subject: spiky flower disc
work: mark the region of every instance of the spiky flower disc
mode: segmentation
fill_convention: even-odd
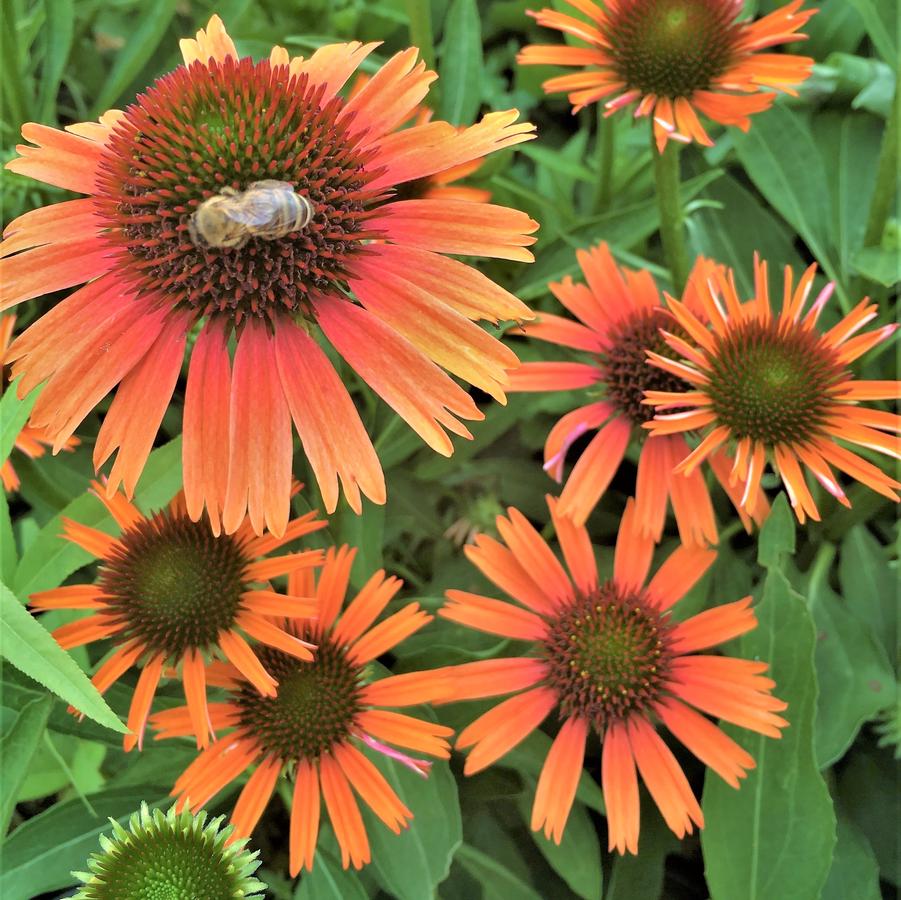
[[[545,312],[522,329],[528,336],[585,354],[585,360],[526,362],[511,374],[511,391],[560,391],[573,398],[582,389],[590,402],[565,414],[549,433],[544,447],[545,468],[558,483],[563,480],[565,459],[573,443],[590,430],[598,429],[567,478],[560,497],[561,512],[583,524],[621,466],[631,440],[642,440],[635,487],[636,517],[640,528],[659,542],[663,533],[668,503],[672,507],[683,543],[716,543],[717,531],[713,508],[706,483],[699,472],[695,478],[673,478],[673,469],[690,451],[682,434],[642,441],[644,425],[654,414],[644,401],[646,391],[677,391],[687,385],[680,375],[648,365],[647,353],[666,349],[661,330],[669,321],[660,293],[651,274],[618,265],[605,242],[576,254],[585,284],[569,279],[548,285],[551,292],[573,318]],[[688,280],[681,302],[701,315],[698,296],[718,266],[712,261],[699,256]],[[740,496],[727,481],[731,462],[723,453],[714,456],[715,471],[736,504]],[[762,497],[755,518],[760,521],[768,509]],[[739,510],[746,529],[751,529],[752,517]]]
[[[768,663],[703,653],[756,627],[750,597],[715,607],[676,623],[670,610],[708,570],[717,555],[712,549],[679,545],[648,581],[654,542],[637,528],[636,504],[630,499],[617,535],[612,577],[601,581],[588,531],[561,514],[557,501],[547,499],[566,568],[524,515],[512,508],[496,521],[501,542],[480,534],[465,553],[482,574],[512,598],[513,603],[460,590],[450,590],[440,615],[464,626],[523,643],[522,655],[447,667],[451,701],[510,695],[459,732],[457,747],[469,750],[464,773],[473,774],[496,762],[553,714],[561,724],[539,776],[530,826],[560,843],[582,771],[587,739],[593,730],[602,741],[602,780],[611,850],[639,852],[639,774],[670,828],[680,837],[703,825],[703,815],[679,763],[657,731],[661,725],[734,788],[754,764],[752,757],[701,713],[777,738],[787,722],[777,714],[787,706],[770,693],[775,683],[763,675]]]
[[[450,254],[530,261],[535,223],[522,212],[478,201],[485,198],[431,192],[405,200],[403,186],[456,177],[462,167],[533,137],[533,126],[516,122],[516,110],[492,113],[463,131],[438,120],[402,127],[417,111],[435,77],[411,49],[392,56],[352,98],[343,88],[376,44],[324,45],[308,59],[292,58],[279,46],[262,60],[241,59],[217,16],[195,40],[182,41],[184,65],[154,82],[131,106],[61,131],[33,123],[23,126],[25,140],[9,169],[87,196],[28,213],[10,224],[0,251],[0,309],[52,292],[83,285],[32,325],[9,349],[21,395],[46,382],[32,415],[59,449],[93,407],[119,385],[94,447],[97,468],[115,455],[108,489],[133,491],[177,382],[186,350],[190,352],[184,411],[183,464],[188,513],[196,521],[204,508],[231,533],[240,527],[247,512],[255,532],[283,533],[289,519],[293,421],[330,512],[337,506],[339,480],[350,505],[359,513],[362,493],[381,504],[385,499],[384,476],[355,406],[316,337],[321,333],[358,374],[439,453],[453,452],[449,432],[470,436],[463,422],[484,416],[454,374],[503,401],[507,372],[518,364],[514,354],[475,323],[479,320],[527,319],[530,311],[514,296]],[[246,212],[247,191],[266,182],[286,185],[261,221]],[[293,203],[302,203],[309,216],[292,217]]]
[[[777,45],[806,39],[799,31],[816,10],[800,11],[803,0],[795,0],[754,22],[739,22],[742,0],[606,0],[600,5],[592,0],[567,0],[569,5],[589,18],[589,22],[548,8],[533,14],[538,23],[586,42],[588,47],[534,45],[523,48],[518,59],[519,63],[586,67],[583,72],[548,79],[543,86],[548,93],[567,92],[575,111],[615,94],[605,104],[608,115],[636,103],[635,116],[652,116],[658,149],[662,150],[668,139],[712,145],[697,115],[698,111],[718,123],[749,129],[749,116],[768,108],[776,95],[769,88],[795,95],[794,86],[804,81],[812,71],[813,59],[788,54],[761,52]]]
[[[142,802],[140,811],[132,815],[127,829],[111,818],[112,836],[100,835],[101,852],[94,852],[86,863],[89,871],[72,873],[83,882],[74,900],[240,900],[262,900],[267,886],[252,876],[260,864],[257,851],[251,852],[246,848],[246,840],[231,841],[233,827],[220,828],[225,817],[220,816],[206,823],[206,812],[193,815],[187,811],[177,812],[173,805],[165,815],[160,809],[151,810]]]
[[[225,702],[209,704],[212,727],[224,732],[214,744],[202,751],[177,779],[172,793],[199,809],[246,769],[254,767],[235,805],[232,821],[239,835],[249,835],[261,817],[283,771],[294,780],[289,836],[289,865],[292,876],[313,866],[319,831],[321,806],[323,800],[341,850],[343,865],[358,868],[370,861],[370,846],[354,791],[393,832],[399,833],[413,815],[363,749],[375,750],[426,776],[432,763],[409,756],[406,750],[447,759],[449,728],[393,710],[436,699],[447,691],[444,673],[412,672],[372,681],[371,662],[425,625],[432,618],[412,602],[374,625],[402,583],[377,571],[345,607],[345,603],[355,551],[345,546],[329,550],[315,586],[311,570],[289,575],[289,592],[300,595],[315,594],[319,613],[314,621],[289,625],[292,632],[317,644],[316,658],[308,665],[276,649],[261,649],[261,660],[279,681],[276,693],[263,699],[237,668],[215,664],[209,668],[208,679],[229,691]],[[173,738],[191,734],[189,711],[182,707],[158,712],[150,719],[160,738]]]
[[[254,536],[249,523],[232,535],[213,530],[207,517],[195,522],[188,517],[181,493],[165,509],[148,518],[120,493],[109,498],[99,483],[93,483],[94,492],[122,529],[117,538],[75,521],[64,520],[65,538],[98,558],[100,565],[96,584],[66,586],[34,594],[30,604],[35,610],[66,609],[89,610],[92,614],[60,626],[52,634],[67,649],[110,637],[115,648],[91,679],[102,693],[133,665],[142,668],[127,720],[132,733],[123,738],[126,751],[140,744],[158,682],[166,673],[166,667],[178,666],[183,683],[193,732],[200,747],[208,745],[211,730],[206,701],[205,660],[219,655],[238,667],[258,695],[275,695],[277,679],[244,636],[308,663],[312,658],[312,644],[298,639],[281,625],[287,619],[312,617],[318,611],[313,598],[276,593],[268,582],[275,577],[322,563],[322,550],[301,551],[280,556],[266,556],[281,545],[326,526],[313,512],[291,521],[282,537]]]
[[[694,451],[679,464],[678,471],[691,478],[700,464],[727,444],[735,451],[730,479],[741,495],[740,505],[749,515],[757,514],[760,481],[768,460],[779,474],[799,520],[819,519],[819,510],[805,478],[805,469],[842,504],[851,505],[832,467],[897,502],[901,483],[841,444],[845,442],[901,459],[901,417],[891,412],[859,406],[858,401],[898,399],[901,395],[901,381],[855,381],[848,366],[897,331],[895,323],[862,334],[860,330],[879,315],[878,305],[865,299],[828,331],[816,326],[834,285],[827,285],[805,314],[817,267],[812,264],[794,287],[792,271],[786,267],[782,308],[778,314],[770,309],[766,263],[755,258],[755,298],[740,302],[731,273],[719,272],[702,293],[702,318],[674,298],[666,298],[675,321],[688,339],[664,332],[670,350],[681,358],[680,362],[655,352],[648,353],[655,366],[684,379],[692,389],[681,391],[648,390],[645,402],[658,414],[644,426],[658,436],[698,430],[703,438]]]

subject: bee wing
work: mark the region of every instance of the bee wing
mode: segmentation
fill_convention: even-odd
[[[278,208],[278,201],[270,194],[264,191],[247,192],[237,201],[229,205],[225,210],[227,217],[233,221],[248,226],[259,226],[264,225],[271,221]]]

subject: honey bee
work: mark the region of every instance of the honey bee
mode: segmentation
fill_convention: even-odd
[[[191,216],[188,227],[192,243],[201,248],[241,248],[251,237],[274,241],[307,226],[313,216],[313,206],[307,198],[296,193],[290,183],[273,180],[263,180],[250,184],[246,190],[240,191],[225,186],[220,193],[204,200]]]

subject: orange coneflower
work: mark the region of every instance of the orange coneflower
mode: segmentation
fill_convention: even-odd
[[[781,477],[798,519],[819,519],[819,511],[806,483],[802,465],[843,505],[851,505],[833,472],[831,466],[897,502],[900,483],[839,443],[837,439],[901,459],[901,444],[894,435],[901,430],[901,416],[858,406],[860,400],[889,400],[901,397],[901,381],[856,381],[848,368],[856,359],[891,336],[899,326],[895,323],[858,335],[861,328],[879,315],[878,305],[865,299],[828,331],[817,330],[817,320],[835,285],[827,285],[804,315],[817,267],[812,264],[794,287],[792,270],[786,266],[782,310],[773,314],[768,293],[766,264],[755,257],[755,298],[742,304],[737,295],[732,274],[718,272],[702,294],[704,320],[673,298],[666,298],[676,323],[689,339],[664,332],[665,341],[683,359],[678,362],[650,352],[653,365],[688,382],[687,390],[649,391],[645,402],[658,410],[655,418],[644,425],[655,434],[668,435],[700,430],[704,439],[676,470],[692,478],[697,466],[726,443],[734,445],[734,461],[727,475],[741,494],[740,503],[750,516],[757,513],[760,481],[768,459]],[[679,412],[660,413],[677,407]]]
[[[799,11],[804,0],[796,0],[754,22],[736,22],[742,10],[742,0],[605,0],[603,7],[590,0],[568,0],[568,4],[589,18],[590,23],[548,8],[532,14],[540,25],[561,31],[589,44],[588,48],[538,45],[524,47],[518,58],[519,63],[586,67],[582,73],[551,78],[543,84],[548,93],[567,92],[575,111],[614,94],[606,103],[607,115],[636,103],[635,117],[653,115],[655,139],[661,152],[668,139],[713,145],[697,116],[699,112],[718,123],[749,129],[749,115],[768,109],[776,95],[768,87],[795,96],[793,87],[809,77],[814,61],[809,57],[759,51],[807,38],[798,32],[817,10]]]
[[[646,390],[675,390],[686,384],[677,376],[648,365],[646,351],[665,349],[659,330],[668,320],[653,278],[648,272],[618,267],[606,244],[576,254],[587,284],[575,284],[569,277],[548,287],[578,322],[551,314],[541,314],[539,320],[524,327],[529,336],[592,354],[592,362],[527,362],[511,375],[510,391],[571,391],[585,388],[594,401],[567,413],[549,433],[544,449],[545,468],[558,482],[562,480],[566,454],[573,442],[590,429],[599,429],[571,472],[560,497],[560,511],[582,525],[598,502],[623,461],[630,439],[642,435],[642,427],[654,414],[642,403]],[[672,504],[683,543],[717,542],[717,531],[709,493],[700,472],[690,479],[673,477],[673,469],[690,451],[682,434],[648,440],[641,447],[636,486],[636,518],[642,530],[659,541],[662,535],[668,498]],[[712,261],[698,258],[682,299],[689,308],[699,308],[698,292],[717,267]],[[728,461],[723,453],[717,475],[728,472]],[[758,520],[765,514],[765,499],[758,510]],[[751,518],[742,516],[747,529]]]
[[[187,515],[183,494],[179,494],[166,509],[148,518],[119,492],[110,497],[102,485],[94,481],[93,492],[103,502],[121,529],[118,538],[69,519],[63,519],[65,538],[99,559],[99,574],[96,583],[66,586],[33,594],[30,604],[35,610],[64,609],[90,610],[92,614],[57,628],[52,635],[67,649],[110,637],[115,648],[91,679],[102,693],[134,665],[141,670],[126,723],[132,732],[123,739],[126,751],[140,745],[155,691],[167,665],[180,665],[191,730],[200,746],[207,746],[211,729],[206,700],[205,659],[215,655],[231,661],[259,694],[274,695],[277,682],[260,647],[251,647],[241,633],[308,663],[313,646],[271,621],[270,617],[306,618],[317,614],[316,602],[308,596],[281,595],[270,588],[269,579],[322,564],[322,550],[302,551],[268,558],[267,554],[290,541],[326,526],[313,512],[292,520],[281,537],[254,535],[248,522],[232,535],[214,534],[207,519],[194,522]]]
[[[606,804],[610,849],[638,853],[639,801],[636,767],[669,827],[680,837],[703,823],[702,812],[676,759],[657,732],[658,721],[703,762],[735,788],[755,761],[701,712],[775,738],[787,723],[776,714],[787,706],[770,694],[775,683],[763,675],[768,663],[697,653],[754,629],[756,621],[750,597],[708,610],[677,624],[670,617],[670,609],[705,573],[717,555],[712,549],[687,546],[677,548],[646,585],[654,544],[636,529],[634,501],[629,501],[617,538],[612,577],[600,584],[593,550],[587,531],[560,514],[552,498],[548,502],[569,575],[533,526],[514,508],[497,522],[504,544],[480,536],[466,555],[485,575],[520,605],[456,590],[448,591],[449,602],[439,614],[466,626],[531,644],[531,650],[521,657],[476,661],[447,669],[452,699],[462,700],[516,693],[461,731],[456,746],[471,749],[463,771],[471,775],[498,760],[555,712],[562,722],[538,781],[530,826],[560,843],[583,767],[586,739],[593,729],[602,740],[602,786]]]
[[[187,334],[196,327],[185,395],[183,460],[188,513],[198,520],[204,507],[232,533],[248,511],[253,529],[282,533],[289,517],[293,420],[329,511],[336,507],[339,478],[350,505],[359,512],[361,491],[376,502],[385,502],[381,467],[353,402],[314,334],[320,330],[352,368],[439,453],[453,452],[448,432],[470,436],[462,420],[483,418],[471,397],[443,370],[467,380],[502,401],[507,370],[518,364],[515,355],[474,321],[529,318],[528,309],[511,294],[448,253],[528,261],[537,224],[522,212],[490,204],[444,199],[393,200],[395,189],[533,138],[534,126],[516,123],[516,110],[492,113],[464,131],[439,121],[397,130],[424,99],[434,78],[411,48],[392,57],[351,101],[339,92],[376,44],[325,45],[304,61],[277,46],[266,60],[241,59],[217,16],[203,32],[181,44],[186,64],[159,79],[128,108],[61,131],[37,124],[24,125],[23,135],[36,146],[21,146],[9,169],[88,196],[28,213],[9,225],[0,275],[0,308],[88,282],[29,328],[10,348],[22,392],[46,381],[32,416],[61,445],[92,407],[121,382],[98,436],[93,458],[99,467],[118,449],[108,486],[133,491],[182,366]],[[250,204],[244,192],[261,182],[280,183],[281,205]],[[198,220],[194,213],[211,198],[220,214]]]
[[[398,834],[412,816],[374,764],[361,751],[361,744],[399,761],[425,777],[432,763],[411,757],[388,744],[443,758],[450,756],[447,741],[451,729],[382,707],[410,706],[441,697],[447,691],[444,673],[416,672],[371,681],[367,677],[369,664],[433,618],[412,602],[378,624],[373,624],[402,585],[400,580],[377,571],[342,611],[355,551],[344,547],[329,550],[315,590],[319,610],[316,621],[293,624],[296,634],[317,644],[314,662],[307,664],[279,651],[264,648],[260,655],[279,680],[276,695],[263,698],[233,667],[221,668],[209,677],[231,692],[228,701],[209,705],[213,727],[232,730],[199,755],[176,781],[173,792],[196,811],[250,766],[257,765],[238,798],[231,820],[239,837],[249,836],[263,812],[284,768],[293,772],[294,784],[289,841],[291,876],[313,865],[319,829],[321,792],[341,851],[344,866],[359,868],[370,860],[369,841],[352,788],[387,826]],[[191,734],[188,709],[178,708],[155,714],[151,720],[161,739]],[[308,593],[309,575],[289,578],[289,591]]]
[[[53,442],[42,429],[26,424],[15,438],[13,448],[33,459],[43,456],[47,446]],[[9,372],[6,364],[7,354],[15,324],[15,315],[0,316],[0,370],[2,374],[0,390],[5,391],[9,383]],[[0,481],[7,492],[18,489],[20,482],[11,461],[8,459],[0,465]],[[70,450],[80,443],[77,437],[72,436],[63,444],[63,449]]]

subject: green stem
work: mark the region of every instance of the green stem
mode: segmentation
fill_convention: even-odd
[[[883,136],[877,168],[876,180],[867,220],[862,247],[878,247],[881,243],[886,224],[892,209],[901,176],[899,158],[899,118],[901,118],[901,90],[896,86],[894,99],[885,131]],[[867,279],[857,275],[849,286],[849,294],[852,298],[857,297],[864,293]]]
[[[597,179],[595,187],[595,198],[594,207],[595,211],[602,211],[608,207],[610,200],[615,157],[615,124],[613,120],[604,118],[604,104],[597,103],[597,128],[595,148],[597,160]]]
[[[436,58],[434,45],[431,12],[431,0],[406,0],[406,5],[409,21],[409,29],[411,44],[419,48],[422,58],[430,69],[434,70],[436,66]]]
[[[689,265],[684,232],[684,219],[679,190],[680,185],[679,148],[673,141],[668,141],[662,153],[658,152],[652,129],[651,136],[658,204],[660,213],[660,233],[666,262],[671,274],[675,296],[681,295],[689,274]]]
[[[864,247],[879,246],[898,186],[899,178],[899,117],[901,117],[901,91],[896,87],[895,98],[883,138],[877,170],[876,182],[867,222],[863,243]]]

